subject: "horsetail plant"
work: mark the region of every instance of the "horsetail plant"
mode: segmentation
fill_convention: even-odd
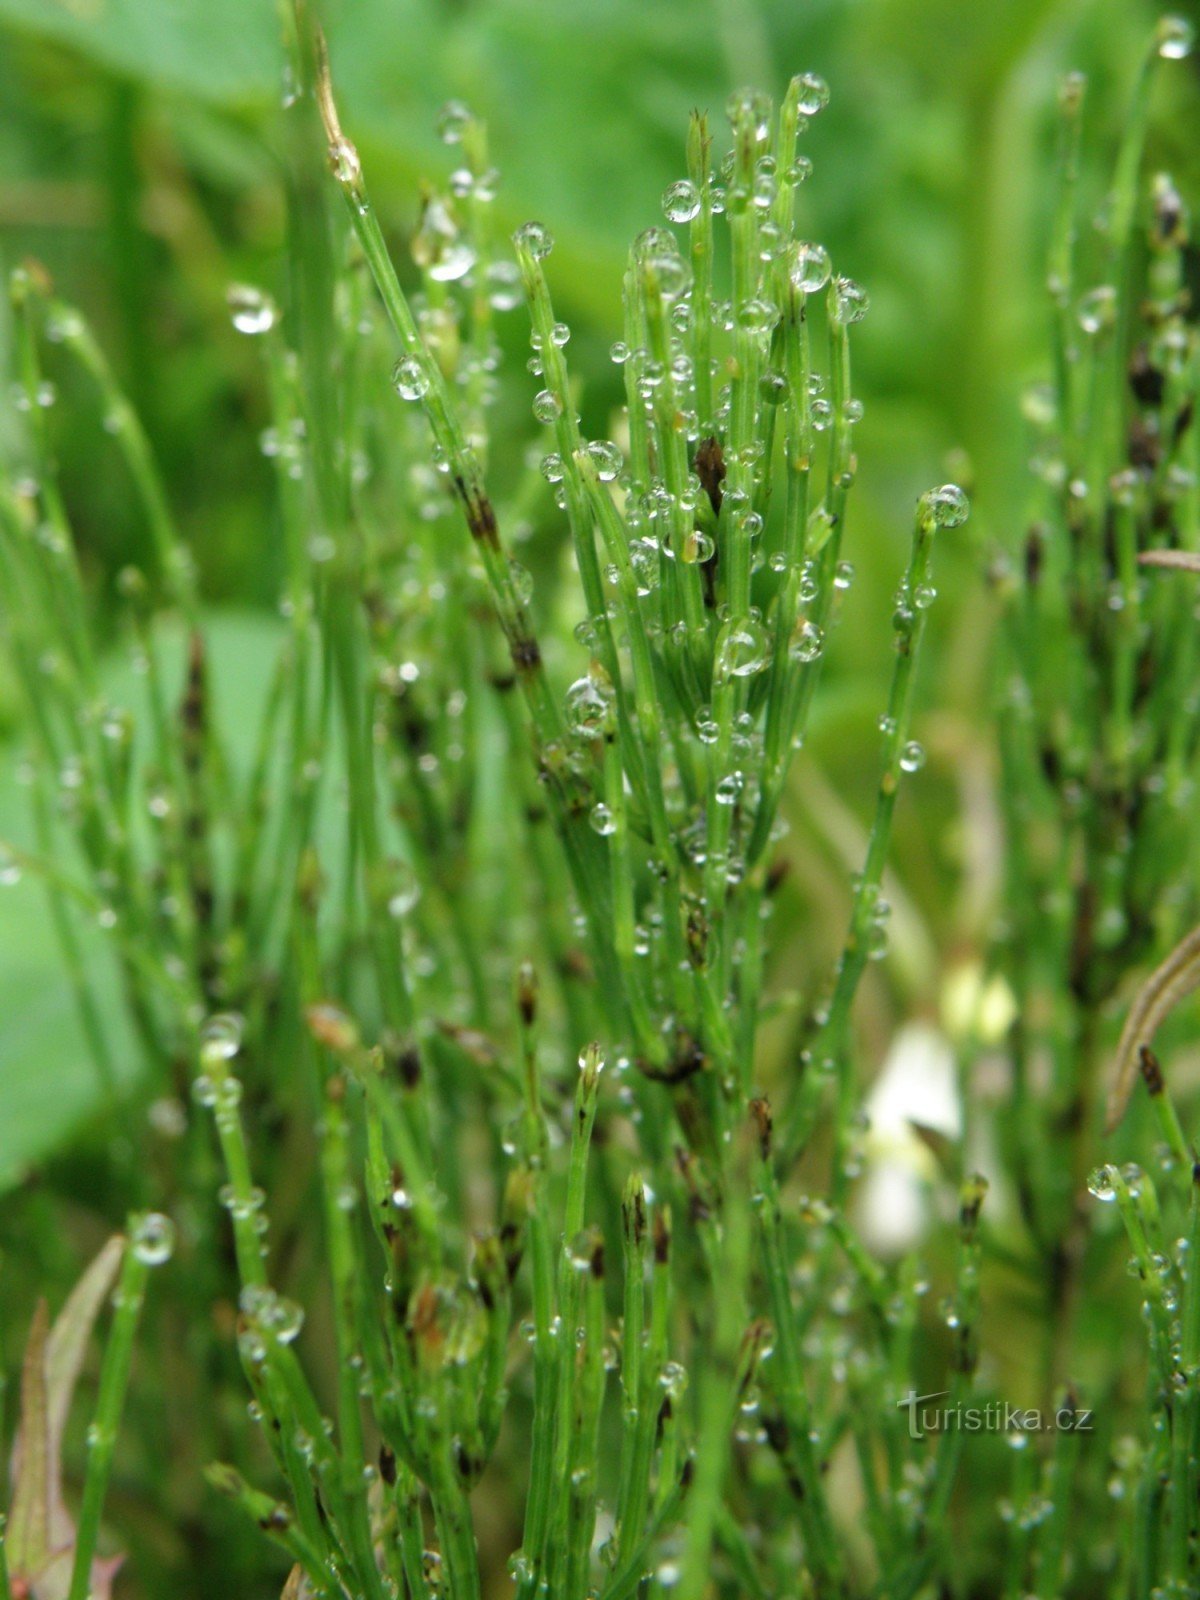
[[[524,606],[517,604],[479,460],[455,419],[448,381],[423,340],[384,245],[357,152],[342,130],[319,41],[315,79],[334,173],[345,194],[354,230],[404,351],[395,371],[399,393],[424,407],[439,457],[481,556],[530,714],[540,778],[553,801],[599,971],[617,974],[610,1004],[628,1008],[622,1031],[643,1076],[668,1085],[686,1136],[715,1165],[752,1087],[762,968],[761,925],[788,756],[802,742],[826,633],[852,573],[840,550],[855,467],[851,433],[862,409],[850,392],[849,330],[868,309],[864,291],[833,271],[825,248],[795,237],[795,192],[810,166],[796,151],[799,128],[828,98],[820,79],[795,78],[777,117],[762,94],[736,95],[729,104],[734,149],[714,173],[707,118],[695,116],[689,139],[689,177],[671,186],[663,202],[669,219],[689,228],[687,257],[669,229],[651,228],[635,241],[625,278],[625,334],[612,348],[626,380],[628,444],[582,438],[565,353],[570,331],[555,316],[545,265],[553,240],[542,223],[525,224],[513,240],[531,314],[532,369],[545,385],[533,400],[534,417],[552,432],[541,469],[567,519],[587,613],[575,632],[592,659],[558,707],[547,698],[544,663]],[[910,736],[912,672],[927,604],[933,530],[965,520],[966,497],[951,484],[924,497],[896,613],[898,668],[884,723],[888,748],[878,816],[829,1026],[839,1050],[876,903],[899,775],[922,759]],[[713,278],[715,217],[727,221],[733,274],[727,297]],[[785,470],[785,504],[771,518],[777,434]],[[828,374],[813,355],[813,321],[825,328]],[[853,1099],[844,1070],[838,1104],[843,1127]]]
[[[714,1552],[755,1589],[787,1563],[785,1543],[754,1550],[727,1505],[752,1486],[732,1449],[766,1443],[776,1481],[789,1485],[813,1579],[843,1593],[852,1576],[823,1480],[825,1409],[810,1390],[792,1282],[796,1237],[780,1183],[829,1108],[843,1167],[855,1108],[848,1010],[884,914],[878,891],[899,777],[920,763],[910,728],[934,531],[966,516],[952,485],[923,498],[900,596],[879,808],[819,1060],[784,1086],[780,1142],[754,1065],[779,809],[791,753],[804,739],[823,648],[851,578],[843,544],[855,464],[849,342],[867,297],[795,229],[803,127],[827,99],[819,78],[796,78],[778,114],[758,93],[731,100],[732,152],[715,167],[707,118],[692,119],[688,168],[663,202],[687,249],[664,227],[642,234],[630,256],[619,360],[628,404],[620,441],[583,437],[547,271],[549,233],[528,223],[507,262],[490,230],[485,133],[461,107],[445,117],[470,177],[466,196],[428,196],[413,250],[423,289],[415,304],[403,293],[333,102],[322,49],[301,15],[294,39],[298,80],[311,84],[358,244],[402,348],[391,383],[415,415],[384,420],[368,382],[384,347],[356,260],[342,270],[298,219],[298,292],[312,319],[294,348],[272,299],[243,285],[230,293],[234,328],[261,341],[275,416],[263,446],[276,466],[288,627],[248,772],[238,773],[222,744],[203,624],[146,443],[86,327],[31,270],[16,279],[32,412],[40,327],[101,385],[150,528],[159,571],[122,581],[146,670],[150,745],[120,719],[119,760],[93,728],[100,697],[70,538],[44,430],[33,430],[36,475],[8,492],[5,549],[18,653],[42,747],[34,792],[51,827],[54,773],[81,748],[80,802],[66,811],[83,876],[43,848],[20,857],[64,907],[95,907],[114,937],[133,1017],[185,1142],[165,1177],[176,1204],[192,1208],[213,1178],[204,1139],[179,1107],[184,1058],[200,1061],[189,1095],[213,1113],[233,1234],[240,1360],[286,1499],[265,1496],[230,1459],[209,1474],[287,1552],[293,1593],[478,1596],[485,1584],[469,1501],[512,1412],[513,1329],[526,1302],[532,1369],[516,1368],[530,1448],[522,1541],[510,1568],[519,1594],[634,1596],[648,1580],[699,1597]],[[565,514],[583,599],[577,674],[560,698],[538,636],[527,576],[512,558],[485,480],[496,310],[510,308],[524,287],[549,450],[517,491],[517,507],[549,495]],[[489,943],[460,900],[479,855],[469,836],[498,748],[521,808],[512,816],[540,878],[538,952],[556,977],[557,1009],[522,965],[514,1029],[496,1007]],[[305,1153],[315,1160],[335,1343],[335,1428],[294,1348],[305,1319],[266,1256],[266,1197]],[[496,1149],[498,1183],[479,1218],[450,1128],[464,1116]],[[485,632],[462,662],[437,649],[450,616],[474,620],[490,597],[508,653],[502,663]],[[153,618],[165,600],[191,628],[174,706]],[[656,1196],[628,1161],[588,1161],[596,1122],[632,1130]],[[275,1098],[286,1132],[280,1156],[256,1151],[245,1119]],[[57,628],[72,677],[48,699],[38,643]],[[589,1221],[596,1182],[625,1195],[618,1241]],[[482,572],[447,557],[441,527],[456,503]],[[589,1034],[573,1096],[546,1061]],[[379,510],[392,497],[412,520],[409,542],[393,542]],[[564,1095],[571,1103],[565,1190],[554,1155]],[[296,1193],[271,1219],[285,1240],[304,1214]],[[586,958],[563,911],[568,882],[582,918]],[[851,1234],[842,1234],[875,1297],[885,1293]],[[344,762],[345,809],[326,785],[333,756]],[[719,279],[717,227],[727,230],[731,280]],[[710,1344],[689,1396],[686,1352]],[[609,1428],[616,1428],[615,1477],[600,1469]],[[620,1086],[605,1106],[603,1058]],[[833,1239],[812,1260],[828,1277]]]
[[[863,1074],[851,1019],[866,966],[888,943],[883,876],[903,779],[923,764],[914,717],[937,543],[969,510],[953,483],[921,496],[895,602],[875,809],[838,964],[785,1071],[770,1070],[760,1031],[771,999],[767,927],[784,868],[782,802],[849,586],[857,420],[850,351],[868,300],[803,228],[804,133],[829,96],[815,75],[794,78],[779,107],[750,90],[731,97],[724,156],[706,114],[692,116],[682,175],[628,255],[616,342],[624,406],[604,437],[587,436],[545,225],[498,238],[487,130],[456,102],[440,124],[457,157],[448,192],[427,189],[408,261],[396,265],[336,104],[320,31],[302,4],[286,12],[290,299],[235,285],[231,319],[262,355],[283,605],[248,753],[221,698],[221,636],[179,536],[145,435],[85,323],[32,263],[12,278],[26,463],[0,494],[0,573],[10,654],[26,703],[35,844],[3,862],[43,880],[102,1089],[106,1189],[176,1218],[192,1390],[165,1336],[149,1355],[166,1414],[185,1416],[189,1465],[266,1536],[283,1565],[217,1553],[196,1579],[204,1589],[340,1600],[478,1600],[508,1583],[519,1600],[875,1595],[910,1600],[958,1584],[960,1545],[983,1572],[1000,1540],[1006,1594],[1095,1593],[1068,1546],[1069,1514],[1095,1484],[1068,1425],[1043,1462],[1016,1436],[1008,1530],[963,1472],[973,1441],[915,1426],[932,1349],[948,1361],[951,1406],[968,1407],[993,1381],[980,1356],[988,1234],[983,1179],[958,1169],[940,1331],[923,1312],[931,1277],[917,1260],[877,1261],[851,1221]],[[1067,1233],[1075,1170],[1045,1157],[1065,1122],[1077,1164],[1103,1052],[1097,1010],[1189,911],[1176,894],[1195,735],[1189,597],[1136,564],[1146,550],[1195,548],[1194,338],[1180,294],[1186,219],[1174,189],[1158,183],[1144,248],[1137,201],[1150,56],[1108,212],[1106,292],[1079,301],[1071,194],[1080,89],[1066,93],[1065,197],[1055,239],[1056,390],[1036,407],[1052,445],[1040,459],[1041,528],[1008,592],[1004,755],[1010,811],[1009,940],[996,956],[1018,998],[1014,1108],[1002,1127],[1013,1172],[1061,1173],[1019,1196],[1043,1266]],[[1141,1059],[1173,1165],[1165,1192],[1117,1167],[1108,1179],[1147,1291],[1153,1437],[1121,1468],[1132,1487],[1131,1565],[1102,1584],[1114,1597],[1194,1580],[1197,1299],[1191,1271],[1168,1262],[1164,1219],[1192,1182],[1188,1136],[1152,1057]],[[118,585],[142,685],[136,718],[112,695],[56,464],[42,364],[69,358],[97,385],[145,527],[150,561]],[[49,1600],[105,1592],[92,1564],[148,1255],[131,1246],[109,1347],[69,1584]],[[81,915],[107,934],[149,1087],[125,1084],[78,937]],[[525,301],[537,448],[503,411],[497,322]],[[127,1105],[148,1118],[150,1161],[116,1135]],[[570,562],[521,561],[532,528],[560,539]],[[8,1593],[31,1578],[9,1531]],[[1154,52],[1179,54],[1179,33],[1164,26]],[[1048,1051],[1053,1103],[1034,1091]],[[349,223],[325,211],[337,185]]]
[[[1149,88],[1159,62],[1186,51],[1186,24],[1167,17],[1146,50],[1101,226],[1096,284],[1078,234],[1078,179],[1085,82],[1073,75],[1061,87],[1060,191],[1049,272],[1054,380],[1030,395],[1025,411],[1036,433],[1034,511],[1017,571],[1006,572],[1000,724],[1008,839],[1004,969],[1016,995],[1014,1099],[1003,1127],[1017,1167],[1042,1178],[1021,1188],[1021,1210],[1049,1268],[1054,1380],[1062,1380],[1061,1354],[1068,1349],[1079,1251],[1078,1198],[1095,1148],[1095,1115],[1111,1047],[1103,1016],[1132,970],[1173,943],[1192,916],[1193,855],[1189,817],[1198,735],[1194,603],[1184,588],[1147,571],[1140,558],[1194,550],[1200,534],[1195,428],[1196,346],[1184,276],[1188,210],[1169,177],[1142,180]],[[1150,1041],[1134,1018],[1107,1111],[1111,1130],[1137,1078],[1137,1046]]]
[[[1190,821],[1198,738],[1194,596],[1160,568],[1192,568],[1200,535],[1196,430],[1197,344],[1186,268],[1190,223],[1186,205],[1169,176],[1142,173],[1150,87],[1160,61],[1187,54],[1192,30],[1182,19],[1162,20],[1142,61],[1091,268],[1078,231],[1080,148],[1086,83],[1076,74],[1062,85],[1058,207],[1048,275],[1053,381],[1030,396],[1025,412],[1036,433],[1034,515],[1017,572],[1005,570],[1000,731],[1008,830],[1004,935],[999,958],[1015,994],[1013,1099],[998,1121],[1018,1182],[1019,1209],[1047,1296],[1044,1382],[1075,1411],[1082,1281],[1112,1237],[1089,1238],[1080,1192],[1115,1203],[1141,1292],[1148,1345],[1144,1437],[1127,1441],[1126,1470],[1131,1502],[1123,1562],[1113,1577],[1113,1593],[1184,1595],[1195,1586],[1197,1432],[1195,1417],[1195,1150],[1151,1047],[1156,1030],[1194,986],[1195,933],[1179,936],[1195,919],[1195,862]],[[1060,1442],[1027,1477],[1029,1505],[1050,1508],[1033,1548],[1012,1547],[1014,1584],[1032,1570],[1038,1595],[1058,1593],[1069,1568],[1062,1528],[1064,1496],[1087,1494],[1077,1446]],[[1105,1163],[1088,1174],[1099,1133],[1096,1112],[1106,1090],[1104,1131],[1113,1134],[1140,1079],[1152,1108],[1158,1142],[1154,1167]],[[1116,1052],[1107,1019],[1137,969],[1156,956],[1159,962],[1132,1001]],[[1111,1405],[1113,1389],[1088,1398]]]

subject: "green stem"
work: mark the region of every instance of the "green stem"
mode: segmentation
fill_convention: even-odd
[[[115,1444],[129,1381],[135,1336],[143,1302],[148,1263],[143,1259],[136,1241],[143,1224],[140,1218],[130,1220],[130,1236],[135,1242],[126,1244],[116,1295],[113,1320],[101,1368],[97,1406],[88,1437],[88,1461],[78,1521],[68,1600],[89,1600],[101,1515],[109,1480]]]

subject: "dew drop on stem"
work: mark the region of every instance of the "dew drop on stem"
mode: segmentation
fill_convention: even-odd
[[[225,1062],[236,1056],[241,1047],[245,1023],[239,1014],[231,1012],[213,1014],[202,1026],[201,1033],[200,1053],[203,1062],[214,1064]]]
[[[677,224],[684,224],[690,222],[698,215],[700,207],[700,195],[694,183],[686,178],[673,183],[665,190],[662,201],[664,213],[668,221]]]
[[[464,102],[457,100],[450,100],[443,105],[438,112],[435,125],[438,136],[444,144],[453,146],[461,143],[465,132],[472,119],[472,114],[469,108]]]
[[[790,270],[790,279],[796,289],[806,294],[818,292],[828,283],[831,273],[831,262],[827,251],[821,244],[801,240],[795,247]]]
[[[346,138],[338,138],[332,142],[329,148],[329,160],[331,169],[337,181],[346,187],[355,188],[361,183],[362,174],[361,163],[356,147]]]
[[[1110,1203],[1115,1201],[1117,1193],[1115,1168],[1107,1164],[1093,1169],[1088,1180],[1088,1189],[1090,1194],[1101,1201]]]
[[[134,1254],[142,1264],[151,1267],[163,1264],[172,1256],[175,1243],[175,1228],[170,1219],[162,1213],[148,1212],[135,1219],[131,1228],[130,1241]]]
[[[422,362],[413,356],[405,356],[398,361],[393,369],[392,378],[393,386],[400,397],[408,401],[419,401],[427,394],[430,386],[429,374]]]
[[[513,311],[520,303],[521,297],[519,270],[514,262],[505,260],[491,262],[486,271],[485,280],[489,304],[493,310],[500,312]]]
[[[1194,28],[1187,18],[1177,15],[1163,16],[1158,23],[1156,38],[1158,53],[1164,59],[1177,60],[1185,58],[1192,50],[1194,39]]]
[[[589,815],[590,824],[594,832],[603,837],[608,837],[614,834],[617,826],[616,821],[609,807],[603,802],[597,802],[592,808]]]
[[[589,673],[575,681],[568,690],[564,702],[564,716],[569,732],[577,739],[589,741],[600,736],[611,713],[615,698],[611,685]]]
[[[824,636],[820,627],[808,619],[802,619],[793,633],[789,646],[789,654],[792,660],[802,664],[808,664],[817,660],[823,651],[824,643]]]
[[[797,77],[794,81],[797,109],[802,116],[812,117],[828,106],[830,98],[830,90],[824,78],[810,72]]]
[[[254,336],[266,333],[276,324],[278,312],[274,302],[264,291],[250,285],[235,284],[228,289],[226,298],[234,328],[243,335]]]
[[[561,397],[554,390],[542,389],[535,397],[533,404],[533,413],[536,420],[545,424],[553,423],[561,416],[564,408]]]
[[[544,225],[536,221],[530,221],[521,225],[514,234],[514,242],[525,249],[536,259],[543,259],[551,253],[554,243],[552,235]]]
[[[842,325],[851,325],[860,322],[866,315],[869,308],[869,298],[865,290],[852,279],[845,277],[840,277],[836,280],[833,313],[836,321]]]
[[[929,491],[922,498],[922,506],[935,527],[945,529],[955,528],[966,522],[970,509],[968,497],[957,484],[946,484]]]

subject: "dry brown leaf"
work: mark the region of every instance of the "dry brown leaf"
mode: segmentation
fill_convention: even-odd
[[[34,1600],[67,1600],[73,1563],[75,1531],[62,1496],[61,1444],[69,1407],[95,1321],[116,1279],[125,1243],[120,1236],[111,1238],[77,1283],[51,1329],[45,1302],[40,1302],[31,1325],[22,1371],[19,1425],[12,1452],[10,1475],[13,1489],[6,1541],[8,1564],[16,1593],[27,1593]],[[112,1581],[120,1560],[94,1562],[90,1588],[92,1600],[109,1600]]]
[[[1139,1073],[1139,1050],[1152,1043],[1155,1032],[1167,1015],[1200,985],[1200,927],[1186,936],[1148,978],[1135,996],[1124,1026],[1115,1057],[1107,1105],[1106,1132],[1112,1132],[1121,1120]]]

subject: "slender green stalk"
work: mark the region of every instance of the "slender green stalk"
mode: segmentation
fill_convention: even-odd
[[[833,995],[812,1052],[820,1074],[831,1073],[836,1089],[838,1153],[834,1176],[834,1201],[845,1196],[848,1179],[845,1164],[855,1089],[848,1039],[851,1006],[868,959],[885,943],[887,907],[881,896],[882,875],[890,843],[893,818],[902,776],[919,768],[924,752],[911,738],[917,664],[933,589],[931,582],[933,545],[937,529],[957,526],[967,518],[966,498],[957,486],[947,485],[924,495],[918,509],[908,565],[898,593],[893,622],[896,656],[886,710],[880,724],[884,737],[884,761],[866,857],[859,877]],[[820,1076],[804,1085],[794,1103],[792,1127],[804,1130],[820,1086]]]
[[[75,1540],[68,1600],[88,1600],[104,1502],[132,1365],[134,1344],[144,1298],[146,1280],[150,1267],[171,1254],[173,1226],[158,1213],[132,1217],[114,1301],[114,1315],[101,1369],[96,1411],[88,1435],[88,1460]]]

